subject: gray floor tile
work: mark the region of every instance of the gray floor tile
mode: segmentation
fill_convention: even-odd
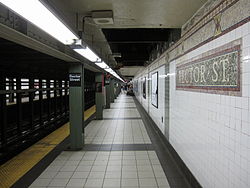
[[[137,171],[137,170],[136,166],[122,166],[122,170],[123,172],[126,171],[135,171],[133,172]]]
[[[139,179],[139,182],[140,186],[153,187],[157,187],[157,183],[155,179],[156,178],[142,178],[144,179]]]
[[[89,161],[85,160],[87,161],[83,160],[85,161],[80,161],[79,165],[84,166],[92,166],[94,162],[95,161]]]
[[[67,185],[67,188],[69,186],[74,187],[72,186],[77,187],[79,186],[80,188],[80,186],[83,187],[86,181],[86,179],[70,179]]]
[[[121,172],[122,167],[120,166],[108,166],[106,171],[108,172],[117,171]]]
[[[45,171],[56,171],[56,172],[60,170],[62,167],[63,166],[59,166],[51,165],[45,169],[47,170]]]
[[[114,161],[117,160],[122,160],[122,155],[118,155],[116,156],[110,156],[109,160],[111,161],[114,160]]]
[[[105,175],[105,172],[91,171],[88,177],[89,178],[91,178],[94,179],[92,178],[97,179],[103,179]]]
[[[101,187],[103,184],[103,179],[87,179],[86,183],[84,187]]]
[[[138,171],[149,172],[153,171],[152,167],[150,166],[152,165],[140,165],[142,166],[137,166]]]
[[[93,165],[96,166],[106,166],[108,164],[108,160],[96,160],[96,162],[95,160]]]
[[[136,160],[130,159],[132,160],[127,159],[129,160],[123,160],[122,162],[123,166],[136,166]]]
[[[106,166],[92,166],[91,172],[92,171],[94,171],[99,172],[97,171],[102,172],[106,171]]]
[[[122,165],[122,161],[120,160],[111,160],[108,162],[108,166],[121,166]]]
[[[86,172],[90,172],[92,168],[92,166],[81,166],[79,165],[76,169],[75,171],[81,171]]]
[[[121,183],[121,179],[104,179],[104,182],[103,187],[106,188],[114,187],[115,188],[119,188]]]
[[[73,161],[68,161],[63,165],[66,166],[72,166],[70,165],[74,166],[77,166],[78,165],[80,161],[77,161],[73,160],[75,161],[71,160]]]
[[[70,179],[54,179],[50,182],[49,186],[66,186],[69,180]]]
[[[123,160],[135,160],[135,158],[136,160],[135,155],[123,155]]]
[[[152,171],[148,172],[139,171],[138,174],[139,179],[142,178],[155,178],[154,173]]]
[[[71,171],[72,172],[76,170],[77,166],[78,165],[72,165],[70,166],[66,165],[68,166],[64,166],[59,170],[62,171]]]
[[[30,185],[34,187],[35,186],[48,186],[49,184],[52,180],[53,179],[47,179],[49,178],[43,179],[44,178],[39,178],[37,179]]]
[[[108,170],[105,174],[105,179],[116,179],[121,178],[121,172],[120,171],[116,171],[108,172]]]
[[[143,160],[136,160],[137,165],[139,166],[144,165],[148,165],[146,166],[150,165],[151,165],[151,164],[150,160],[145,160],[141,159]]]
[[[133,179],[137,179],[138,178],[138,174],[137,171],[132,172],[134,171],[125,171],[123,172],[122,173],[122,178],[125,179],[131,179],[129,178]]]
[[[65,171],[62,171],[58,172],[54,178],[58,179],[59,178],[67,179],[71,178],[71,177],[73,174],[73,172],[67,172],[69,171],[65,172],[67,171],[63,172]]]
[[[136,186],[134,187],[139,186],[138,179],[123,179],[122,177],[121,183],[122,187],[131,187]]]
[[[77,178],[86,179],[88,176],[90,172],[74,172],[74,173],[71,178]]]

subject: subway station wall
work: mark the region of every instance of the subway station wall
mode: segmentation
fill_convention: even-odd
[[[165,81],[163,77],[161,76],[165,75],[165,65],[162,65],[162,66],[153,70],[148,71],[143,74],[133,81],[138,83],[138,85],[136,89],[135,95],[144,108],[148,113],[157,125],[158,127],[162,132],[164,135],[165,129],[165,122],[164,124],[165,116],[165,86]],[[152,84],[152,79],[153,75],[157,76],[156,84],[157,90],[157,95],[155,96],[152,95],[153,91]],[[145,92],[143,92],[143,84],[145,81]],[[151,99],[154,98],[153,100]]]
[[[170,143],[199,182],[202,187],[230,187],[239,188],[250,187],[250,22],[250,0],[238,0],[224,1],[209,1],[206,5],[210,5],[199,20],[202,22],[205,21],[199,29],[193,30],[200,22],[193,23],[194,26],[184,25],[182,38],[172,47],[142,72],[135,77],[134,81],[141,80],[146,77],[148,81],[146,85],[147,99],[143,99],[143,92],[142,81],[139,82],[136,97],[147,111],[165,136],[168,138]],[[159,86],[158,101],[159,107],[155,108],[152,104],[151,92],[152,88],[152,75],[155,71],[159,72]],[[166,95],[168,91],[170,96],[169,115],[169,120],[164,116],[167,106]],[[167,86],[166,79],[169,79],[169,88],[161,88]],[[169,72],[164,72],[167,68],[169,68]],[[161,117],[163,117],[164,123],[161,122]],[[212,6],[210,2],[216,2]]]

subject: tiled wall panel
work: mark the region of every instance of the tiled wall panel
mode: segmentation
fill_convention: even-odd
[[[202,187],[229,188],[245,188],[250,187],[250,27],[249,0],[211,0],[202,8],[201,8],[193,19],[201,19],[196,26],[191,20],[189,26],[183,29],[185,35],[175,44],[145,69],[149,71],[149,79],[153,70],[161,66],[164,58],[166,59],[167,66],[169,62],[169,72],[167,68],[165,74],[170,73],[168,84],[165,77],[165,86],[165,107],[158,110],[152,109],[150,98],[147,98],[147,102],[142,100],[142,104],[149,114],[164,133],[164,127],[160,122],[160,114],[165,110],[165,135],[168,139],[167,128],[169,128],[169,140],[171,144],[187,166],[200,183]],[[236,45],[240,45],[240,91],[234,96],[229,92],[223,92],[225,88],[221,88],[222,92],[205,92],[201,90],[176,89],[176,67],[186,62],[190,62],[204,56],[209,52],[214,53],[221,50],[225,46]],[[159,93],[159,103],[164,102],[163,95]],[[135,78],[142,76],[142,73]],[[149,91],[151,91],[150,84],[149,85]],[[168,102],[170,103],[168,112]],[[166,88],[169,83],[169,89]],[[166,93],[169,92],[169,98]]]
[[[250,187],[250,24],[246,23],[238,28],[224,35],[185,55],[185,56],[170,63],[170,73],[175,73],[176,66],[184,59],[188,60],[203,53],[226,44],[237,39],[242,39],[241,69],[242,81],[242,96],[233,96],[176,90],[176,83],[175,76],[170,76],[170,142],[188,167],[199,181],[203,187],[235,187],[239,188]]]
[[[165,84],[165,77],[164,79],[165,72],[165,65],[161,65],[160,67],[155,69],[148,73],[144,72],[134,79],[138,81],[138,90],[135,94],[138,100],[154,121],[162,132],[164,135],[165,133]],[[157,108],[151,104],[151,82],[152,74],[156,72],[158,72],[158,108]],[[143,98],[142,91],[142,80],[146,77],[147,80],[146,85],[146,90],[147,92],[146,99]]]
[[[157,70],[158,74],[158,108],[154,107],[151,103],[151,96],[150,94],[149,105],[149,114],[162,132],[164,135],[165,131],[165,125],[164,127],[165,116],[165,77],[164,79],[165,71],[165,66],[161,66],[161,67],[149,73],[149,77],[152,78],[152,74],[156,72]],[[151,89],[149,93],[151,94]]]

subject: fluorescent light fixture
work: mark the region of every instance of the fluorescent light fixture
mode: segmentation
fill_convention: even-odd
[[[51,12],[38,0],[0,0],[0,2],[12,10],[32,23],[49,34],[50,35],[58,40],[64,44],[72,44],[75,39],[79,38],[66,26]]]
[[[90,48],[87,47],[85,48],[74,49],[75,52],[76,50],[76,52],[92,62],[97,62],[101,60]]]
[[[99,62],[95,63],[96,65],[103,69],[106,69],[110,67],[106,64],[106,63],[102,61],[103,62]]]
[[[106,69],[104,70],[110,73],[112,73],[114,71],[110,68]]]

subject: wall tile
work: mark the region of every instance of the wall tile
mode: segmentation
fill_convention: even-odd
[[[250,135],[250,121],[249,104],[250,94],[249,90],[250,78],[249,74],[250,68],[248,61],[242,63],[242,97],[229,96],[176,90],[175,85],[175,77],[170,78],[170,141],[178,153],[197,178],[200,183],[205,187],[249,187],[248,174],[250,173],[250,169],[246,167],[248,163],[250,153],[248,147]],[[250,55],[248,48],[250,43],[249,34],[244,33],[249,24],[245,24],[234,31],[228,33],[204,46],[189,53],[188,58],[192,58],[213,48],[218,47],[243,36],[242,41],[242,51],[243,57]],[[178,59],[170,63],[170,71],[175,72],[175,67],[180,61]],[[241,175],[234,176],[238,173]]]

